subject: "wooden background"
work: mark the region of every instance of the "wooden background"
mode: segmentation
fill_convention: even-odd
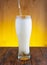
[[[31,32],[32,36],[31,34],[30,46],[47,46],[47,0],[20,0],[21,2],[21,7],[23,16],[24,15],[31,15],[32,17],[32,34]],[[18,0],[0,0],[0,46],[18,46],[17,41],[17,35],[14,33],[16,33],[15,30],[15,19],[18,14],[19,16],[18,2]]]

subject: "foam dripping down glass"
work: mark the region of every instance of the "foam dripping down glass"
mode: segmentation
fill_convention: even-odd
[[[16,16],[16,25],[15,23],[16,28],[16,32],[17,34],[19,47],[18,48],[18,59],[22,60],[26,60],[30,59],[30,45],[29,47],[31,33],[32,31],[32,20],[31,16],[29,16],[25,15],[24,17],[18,16]]]

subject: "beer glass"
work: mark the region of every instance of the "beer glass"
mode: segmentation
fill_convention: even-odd
[[[16,31],[18,39],[18,46],[19,44],[18,51],[18,59],[22,60],[26,60],[30,59],[30,45],[29,47],[31,33],[32,31],[32,20],[31,16],[24,15],[26,16],[22,17],[24,16],[16,16],[16,22],[15,27],[16,25]]]

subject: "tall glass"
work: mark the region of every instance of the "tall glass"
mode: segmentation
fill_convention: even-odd
[[[31,59],[30,58],[30,49],[29,45],[31,32],[32,28],[32,21],[31,16],[23,16],[25,17],[20,16],[16,16],[16,31],[18,38],[18,45],[19,43],[18,52],[18,59],[23,60]]]

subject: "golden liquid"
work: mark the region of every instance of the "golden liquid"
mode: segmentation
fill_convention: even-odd
[[[23,57],[19,59],[21,60],[29,60],[30,58],[23,56]]]

